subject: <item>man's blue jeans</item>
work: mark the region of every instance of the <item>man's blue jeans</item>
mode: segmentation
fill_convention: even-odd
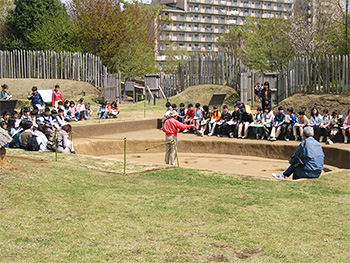
[[[294,165],[290,165],[287,170],[283,173],[286,177],[288,177],[293,174],[293,180],[295,180],[303,178],[308,178],[310,179],[319,177],[321,173],[322,172],[318,170],[316,171],[306,171],[303,166],[299,166],[295,167]]]

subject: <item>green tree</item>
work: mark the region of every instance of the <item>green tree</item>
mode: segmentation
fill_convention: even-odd
[[[246,38],[247,38],[243,51],[244,62],[251,68],[266,71],[273,71],[281,69],[294,55],[291,45],[290,39],[287,34],[290,27],[290,21],[284,19],[274,18],[269,19],[251,19],[244,25]]]
[[[70,28],[71,22],[64,6],[59,0],[14,0],[15,9],[10,11],[5,23],[5,34],[1,41],[1,47],[4,49],[28,49],[38,49],[43,48],[48,49],[52,48],[52,44],[46,44],[45,41],[61,43],[64,38],[71,36],[69,32]]]
[[[123,77],[128,78],[139,76],[155,70],[154,50],[155,44],[155,31],[153,25],[154,20],[157,16],[158,10],[154,10],[140,3],[135,2],[131,3],[117,0],[74,0],[72,4],[73,15],[78,34],[84,50],[100,56],[103,62],[111,72],[121,71]]]
[[[234,57],[242,59],[243,58],[242,54],[242,50],[247,39],[247,35],[244,31],[245,27],[235,26],[229,30],[229,32],[223,34],[223,36],[219,37],[217,41],[218,41],[219,48],[224,51],[224,52],[234,56]]]

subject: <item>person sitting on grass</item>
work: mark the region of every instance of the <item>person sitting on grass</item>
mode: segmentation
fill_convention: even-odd
[[[166,120],[163,126],[163,131],[165,132],[166,142],[165,164],[175,165],[175,146],[177,149],[177,135],[180,130],[183,130],[193,128],[193,125],[187,125],[182,123],[177,120],[177,116],[178,116],[176,111],[172,111],[169,116],[170,118]]]
[[[21,135],[21,147],[22,149],[26,149],[27,147],[29,136],[30,138],[33,134],[33,123],[30,121],[26,121],[24,119],[21,123],[21,126],[24,131]]]
[[[328,141],[330,140],[328,136],[329,136],[329,130],[330,132],[332,118],[329,114],[328,109],[324,109],[323,111],[322,122],[320,126],[319,127],[319,134],[320,132],[319,142],[321,143],[326,136],[326,141]]]
[[[292,130],[296,121],[296,117],[294,113],[293,114],[293,109],[292,107],[288,107],[287,110],[285,117],[284,123],[282,125],[282,133],[284,137],[285,141],[289,141]]]
[[[116,101],[113,101],[112,103],[108,105],[108,108],[107,106],[109,116],[113,118],[118,118],[119,113],[121,112],[120,108],[118,106]]]
[[[79,102],[77,106],[77,110],[78,110],[80,114],[79,116],[79,120],[89,120],[89,118],[87,114],[87,111],[85,105],[85,99],[80,97]]]
[[[24,107],[23,109],[23,113],[21,117],[21,121],[25,121],[32,122],[32,119],[30,115],[31,110],[30,107]]]
[[[256,136],[256,139],[259,139],[260,137],[259,127],[262,127],[262,123],[263,117],[262,109],[259,105],[257,108],[257,111],[255,115],[254,120],[249,126],[253,128],[253,131]]]
[[[193,104],[188,104],[188,108],[186,113],[184,122],[185,124],[187,123],[191,125],[193,124],[193,120],[195,116],[195,110],[193,106]],[[187,129],[183,130],[183,134],[184,133],[190,132],[190,129]]]
[[[39,116],[39,110],[36,108],[34,108],[30,113],[31,120],[33,124],[33,128],[34,130],[38,128],[37,120],[37,116]]]
[[[194,131],[195,134],[197,134],[200,129],[200,125],[203,118],[203,110],[200,105],[200,103],[196,103],[195,106],[195,115],[193,119]]]
[[[198,135],[203,137],[206,130],[208,126],[208,122],[210,121],[211,117],[211,111],[209,109],[208,105],[204,105],[203,108],[203,118],[201,122],[200,127],[201,127],[199,133],[198,131]]]
[[[45,106],[45,102],[44,102],[42,97],[38,91],[38,88],[35,86],[33,86],[32,89],[32,93],[27,96],[28,100],[31,100],[31,103],[34,109],[36,109],[35,108],[39,110],[39,112],[43,110]]]
[[[249,111],[248,113],[246,107],[244,107],[242,115],[242,119],[240,125],[239,123],[238,132],[238,138],[242,138],[243,139],[247,137],[248,137],[248,130],[249,126],[253,121],[252,115]],[[242,135],[242,131],[244,132]]]
[[[88,103],[87,102],[86,106],[87,115],[90,119],[93,115],[93,110],[91,109],[91,105],[92,104]],[[119,115],[119,112],[118,113]]]
[[[1,119],[1,121],[8,122],[8,121],[10,117],[10,112],[9,111],[5,111],[4,110],[3,115]]]
[[[10,94],[8,90],[9,90],[9,88],[7,84],[4,84],[0,87],[2,87],[2,91],[0,93],[0,100],[7,100],[11,99],[12,95]]]
[[[293,180],[304,178],[318,178],[321,174],[324,164],[324,154],[320,143],[316,141],[313,137],[314,135],[314,131],[312,127],[306,126],[303,131],[303,135],[304,139],[291,157],[289,161],[290,165],[288,169],[282,173],[272,173],[273,177],[281,179],[285,179],[293,174]]]
[[[344,142],[345,144],[349,142],[348,141],[350,134],[350,108],[347,113],[348,113],[348,115],[345,120],[342,127],[341,126],[343,136],[344,138]]]
[[[343,117],[337,110],[333,111],[332,116],[332,117],[330,133],[330,139],[326,142],[329,144],[333,144],[333,141],[336,135],[341,132],[341,128],[343,125]]]
[[[274,119],[274,115],[272,110],[268,107],[264,109],[264,111],[263,118],[261,123],[262,125],[262,127],[259,127],[259,129],[261,137],[262,140],[266,138],[268,141],[269,139],[270,129],[272,125]]]
[[[242,121],[242,113],[240,109],[240,103],[236,103],[236,104],[234,107],[234,111],[231,116],[231,119],[223,124],[223,128],[222,128],[225,135],[227,133],[230,138],[237,138],[238,136],[238,128],[240,124]]]
[[[221,113],[218,109],[218,106],[214,106],[213,109],[213,111],[210,120],[208,124],[209,128],[209,131],[208,136],[212,136],[215,132],[215,130],[216,124],[220,121],[221,117]]]
[[[60,127],[61,127],[65,125],[66,125],[65,119],[64,116],[64,110],[62,109],[58,109],[57,114],[58,112],[57,118],[57,122],[59,126]]]
[[[278,109],[278,113],[276,114],[273,122],[273,126],[271,131],[270,138],[271,141],[276,141],[279,136],[281,132],[283,123],[284,123],[285,117],[284,109],[281,105]]]
[[[103,119],[108,119],[109,117],[108,113],[107,104],[104,102],[102,102],[100,106],[98,108],[97,112],[98,118]]]
[[[187,111],[187,108],[186,108],[184,103],[180,103],[179,106],[179,108],[177,112],[178,114],[178,118],[177,116],[178,121],[183,122],[184,122]]]
[[[230,121],[231,117],[231,113],[229,110],[227,105],[225,105],[223,106],[223,110],[221,113],[221,117],[219,122],[217,122],[218,128],[218,132],[217,136],[220,137],[227,137],[228,135],[228,126],[227,124],[224,130],[224,124],[229,121]]]
[[[57,152],[60,153],[71,153],[75,154],[73,143],[68,137],[71,134],[72,128],[70,124],[65,124],[67,125],[62,126],[58,133],[57,140]]]
[[[299,111],[299,117],[298,117],[296,122],[293,128],[293,135],[295,139],[295,141],[297,141],[299,140],[299,136],[298,135],[297,130],[299,130],[300,137],[303,138],[303,129],[308,125],[309,121],[304,111]]]
[[[70,101],[70,106],[69,110],[71,113],[72,119],[74,119],[76,121],[80,120],[79,119],[80,113],[74,101]]]

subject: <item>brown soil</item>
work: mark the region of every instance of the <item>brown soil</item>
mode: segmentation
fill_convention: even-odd
[[[312,106],[313,108],[315,105],[322,114],[323,109],[327,109],[330,113],[335,110],[339,111],[343,114],[347,115],[347,112],[350,108],[350,96],[346,95],[326,95],[304,94],[296,94],[284,100],[276,106],[274,108],[274,112],[277,112],[277,107],[282,106],[286,108],[289,107],[293,107],[295,113],[303,109],[309,118],[311,111]]]

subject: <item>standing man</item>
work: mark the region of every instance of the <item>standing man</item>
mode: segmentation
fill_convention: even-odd
[[[313,138],[314,132],[313,127],[306,126],[303,131],[303,135],[304,139],[299,146],[292,156],[289,162],[290,164],[289,168],[285,172],[281,173],[272,173],[273,177],[283,179],[293,174],[293,181],[302,178],[318,178],[320,175],[324,165],[324,154],[320,143]]]
[[[177,112],[173,110],[173,111],[170,112],[169,119],[166,120],[163,126],[163,131],[165,132],[166,142],[167,142],[166,146],[165,163],[168,164],[175,165],[175,147],[177,147],[177,134],[180,130],[189,129],[195,127],[192,125],[187,125],[182,123],[177,120],[177,116],[178,116]],[[175,140],[172,142],[170,141]]]

